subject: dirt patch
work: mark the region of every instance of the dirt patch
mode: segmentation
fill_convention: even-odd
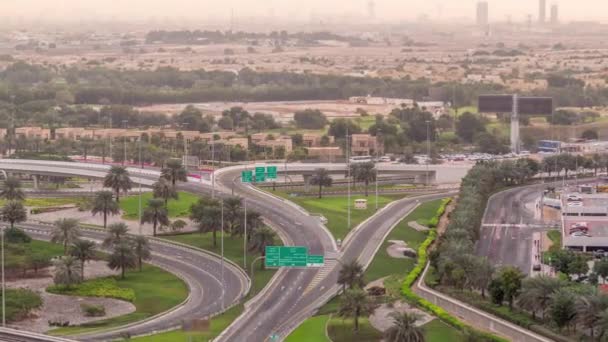
[[[411,314],[415,314],[419,317],[415,324],[417,326],[421,326],[433,320],[435,318],[421,310],[411,306],[406,303],[398,301],[391,306],[384,304],[377,308],[370,317],[369,320],[373,327],[382,332],[383,332],[393,326],[393,318],[389,316],[394,312],[403,313],[407,312]]]
[[[393,258],[406,259],[410,257],[404,255],[404,251],[408,250],[412,250],[408,246],[406,242],[399,240],[389,240],[390,245],[388,246],[386,250],[389,255]]]
[[[48,275],[44,277],[21,279],[14,281],[7,282],[7,287],[12,288],[26,288],[39,293],[43,300],[43,306],[38,310],[32,312],[29,318],[12,324],[11,325],[18,328],[36,332],[44,333],[51,329],[48,323],[49,320],[54,320],[58,319],[69,321],[71,325],[76,325],[119,316],[134,312],[136,308],[132,303],[114,299],[104,298],[83,297],[59,295],[48,293],[44,290],[49,286],[53,284],[52,275],[54,271],[52,267],[44,271]],[[89,279],[119,274],[109,269],[105,261],[90,261],[85,266],[85,278]],[[85,317],[80,306],[83,304],[96,305],[102,305],[105,309],[106,315],[102,317]]]

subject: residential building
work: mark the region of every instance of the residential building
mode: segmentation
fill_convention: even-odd
[[[489,13],[488,2],[486,1],[479,1],[477,4],[476,21],[478,26],[483,29],[485,30],[487,28],[489,21]]]
[[[51,140],[51,134],[50,129],[47,129],[39,127],[20,127],[15,129],[15,136],[18,138],[22,137],[30,139],[37,138],[44,140]]]
[[[339,158],[343,156],[343,152],[341,148],[336,146],[332,146],[328,147],[311,147],[307,148],[308,153],[308,157],[312,159],[318,159],[322,161],[332,162]]]
[[[539,0],[539,15],[538,20],[541,25],[545,23],[546,19],[546,0]]]
[[[352,156],[367,156],[376,154],[377,151],[379,154],[383,154],[383,149],[377,141],[376,137],[369,134],[352,134],[351,137],[351,150],[350,152]]]
[[[320,134],[310,133],[307,133],[303,134],[303,145],[308,148],[313,147],[321,147],[322,145],[324,135]],[[328,146],[334,143],[336,139],[332,136],[327,136],[328,141],[327,142]]]

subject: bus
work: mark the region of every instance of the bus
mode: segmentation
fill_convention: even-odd
[[[372,162],[372,157],[370,156],[354,156],[349,159],[349,162],[352,164],[367,163]]]

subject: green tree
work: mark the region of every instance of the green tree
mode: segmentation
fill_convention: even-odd
[[[207,198],[200,198],[198,202],[190,207],[190,218],[197,223],[199,232],[204,233],[212,232],[213,242],[214,249],[217,245],[217,232],[220,228],[221,222],[221,205],[219,201]]]
[[[9,222],[11,230],[14,228],[14,224],[26,221],[27,217],[27,212],[25,208],[21,202],[15,201],[8,201],[2,208],[0,212],[0,216],[2,221]]]
[[[22,186],[20,180],[14,177],[8,177],[3,183],[2,187],[0,190],[0,198],[10,201],[22,201],[25,199],[25,195],[22,189]]]
[[[519,293],[521,289],[521,284],[522,280],[525,276],[518,268],[507,266],[500,270],[499,275],[503,289],[505,298],[509,304],[509,308],[513,308],[513,302]]]
[[[72,245],[70,251],[70,255],[75,258],[81,262],[81,278],[84,282],[84,272],[85,262],[91,260],[95,258],[95,243],[89,240],[77,239]]]
[[[343,264],[339,272],[338,279],[338,284],[343,286],[342,287],[343,292],[345,292],[347,288],[363,288],[365,285],[364,274],[364,270],[362,265],[356,260],[351,260],[350,262]]]
[[[142,215],[141,222],[144,223],[151,223],[153,226],[153,236],[156,236],[157,230],[157,225],[165,226],[169,224],[169,220],[167,210],[164,204],[163,200],[157,199],[150,199],[147,206]]]
[[[604,259],[601,260],[597,261],[595,261],[593,269],[594,273],[596,273],[601,277],[603,282],[605,282],[608,277],[608,260]]]
[[[121,241],[120,243],[114,245],[113,251],[109,258],[108,265],[110,269],[114,270],[121,269],[121,278],[124,279],[126,269],[130,269],[135,268],[137,263],[137,259],[136,255],[132,246],[125,241]]]
[[[176,159],[171,159],[166,162],[166,166],[161,170],[161,176],[171,182],[171,184],[175,187],[177,181],[187,181],[187,171],[180,160]]]
[[[170,182],[170,181],[165,178],[161,177],[158,181],[154,183],[153,188],[153,196],[156,198],[162,198],[164,201],[165,207],[167,207],[169,199],[179,200],[179,196],[174,186]]]
[[[530,277],[523,280],[521,294],[518,296],[517,303],[519,307],[532,313],[534,319],[539,312],[543,317],[551,301],[551,296],[558,290],[566,285],[562,280],[544,275],[540,275],[536,277]]]
[[[321,129],[325,127],[328,121],[324,114],[320,110],[307,109],[302,111],[298,111],[294,113],[294,119],[296,127],[306,129]]]
[[[93,200],[91,211],[94,216],[100,213],[103,215],[103,225],[104,229],[107,228],[107,219],[108,215],[116,215],[120,213],[120,208],[118,203],[114,199],[114,194],[110,191],[99,191],[95,194],[95,198]]]
[[[602,317],[602,313],[608,309],[608,296],[598,292],[596,289],[593,293],[585,294],[578,297],[575,304],[577,322],[589,330],[591,338],[593,341],[596,328],[600,322]]]
[[[326,169],[322,168],[317,168],[319,169],[316,169],[313,175],[310,179],[309,181],[311,185],[317,185],[319,190],[318,191],[318,198],[322,198],[322,195],[323,187],[331,187],[333,183],[333,180]]]
[[[124,241],[126,236],[128,232],[128,226],[124,223],[120,222],[109,225],[106,236],[102,244],[106,249],[112,246],[120,243]]]
[[[271,228],[264,226],[254,229],[251,235],[251,239],[249,241],[249,250],[258,253],[265,258],[266,248],[268,246],[272,246],[275,242],[276,234]],[[265,265],[262,261],[261,266],[261,270],[265,269]]]
[[[142,267],[142,260],[149,260],[151,257],[151,250],[148,239],[143,236],[136,236],[131,241],[135,255],[138,261],[139,270],[141,273]]]
[[[362,316],[367,316],[373,313],[375,306],[370,300],[367,294],[364,290],[357,288],[346,290],[346,292],[342,295],[338,313],[340,317],[349,318],[354,318],[354,331],[359,332],[359,318]]]
[[[346,133],[351,134],[357,134],[362,132],[361,127],[357,123],[352,120],[340,118],[333,120],[330,124],[328,132],[329,135],[333,136],[337,139],[343,139],[346,137]]]
[[[81,281],[82,277],[82,269],[80,264],[77,258],[70,256],[65,256],[56,259],[54,263],[55,265],[55,272],[53,280],[56,285],[62,285],[68,287],[68,288],[75,284],[77,284]]]
[[[79,239],[81,234],[79,227],[79,223],[77,219],[68,218],[64,218],[55,221],[53,230],[51,234],[51,242],[56,243],[62,244],[64,248],[64,255],[67,255],[69,245],[75,243]]]
[[[393,325],[384,332],[384,337],[383,341],[390,342],[426,342],[425,334],[423,329],[414,325],[419,318],[416,314],[394,312],[389,315],[393,320]]]
[[[494,278],[490,283],[488,288],[492,302],[497,305],[501,306],[503,304],[505,296],[504,290],[502,284],[502,282],[500,278]]]
[[[241,228],[244,216],[242,209],[242,199],[238,197],[229,197],[223,201],[224,207],[224,213],[225,223],[228,231],[233,235],[239,235],[243,233]]]
[[[114,190],[116,197],[116,202],[120,202],[120,191],[129,191],[132,187],[132,182],[130,178],[129,173],[125,167],[119,166],[112,166],[105,177],[103,183],[104,187],[112,188]]]
[[[549,307],[548,313],[552,320],[560,330],[564,327],[568,325],[575,319],[576,315],[575,299],[573,294],[569,290],[565,289],[560,289],[554,293],[551,297],[551,303]]]
[[[367,197],[369,194],[369,183],[376,181],[376,166],[372,161],[367,163],[355,164],[351,164],[351,175],[355,181],[363,182],[365,186],[365,196]]]
[[[472,143],[475,136],[479,133],[485,132],[485,126],[482,121],[479,117],[469,112],[466,112],[459,116],[456,125],[456,134],[464,141],[468,143]]]
[[[471,275],[471,282],[474,287],[481,291],[482,298],[485,298],[485,293],[488,288],[495,270],[493,265],[485,258],[479,258],[475,260],[475,265],[474,263],[475,271]]]

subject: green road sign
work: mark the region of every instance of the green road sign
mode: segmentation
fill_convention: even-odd
[[[266,267],[307,267],[308,251],[307,247],[267,246],[266,248],[265,263]]]
[[[267,175],[268,179],[277,179],[277,167],[275,166],[270,166],[268,167],[267,168]]]
[[[323,267],[324,265],[324,256],[322,255],[308,255],[307,260],[307,267]]]
[[[265,172],[266,171],[265,167],[256,167],[255,170],[255,174],[256,182],[264,182],[266,177]]]
[[[242,183],[252,183],[253,179],[253,172],[249,170],[245,171],[243,171],[241,175],[241,179]]]

